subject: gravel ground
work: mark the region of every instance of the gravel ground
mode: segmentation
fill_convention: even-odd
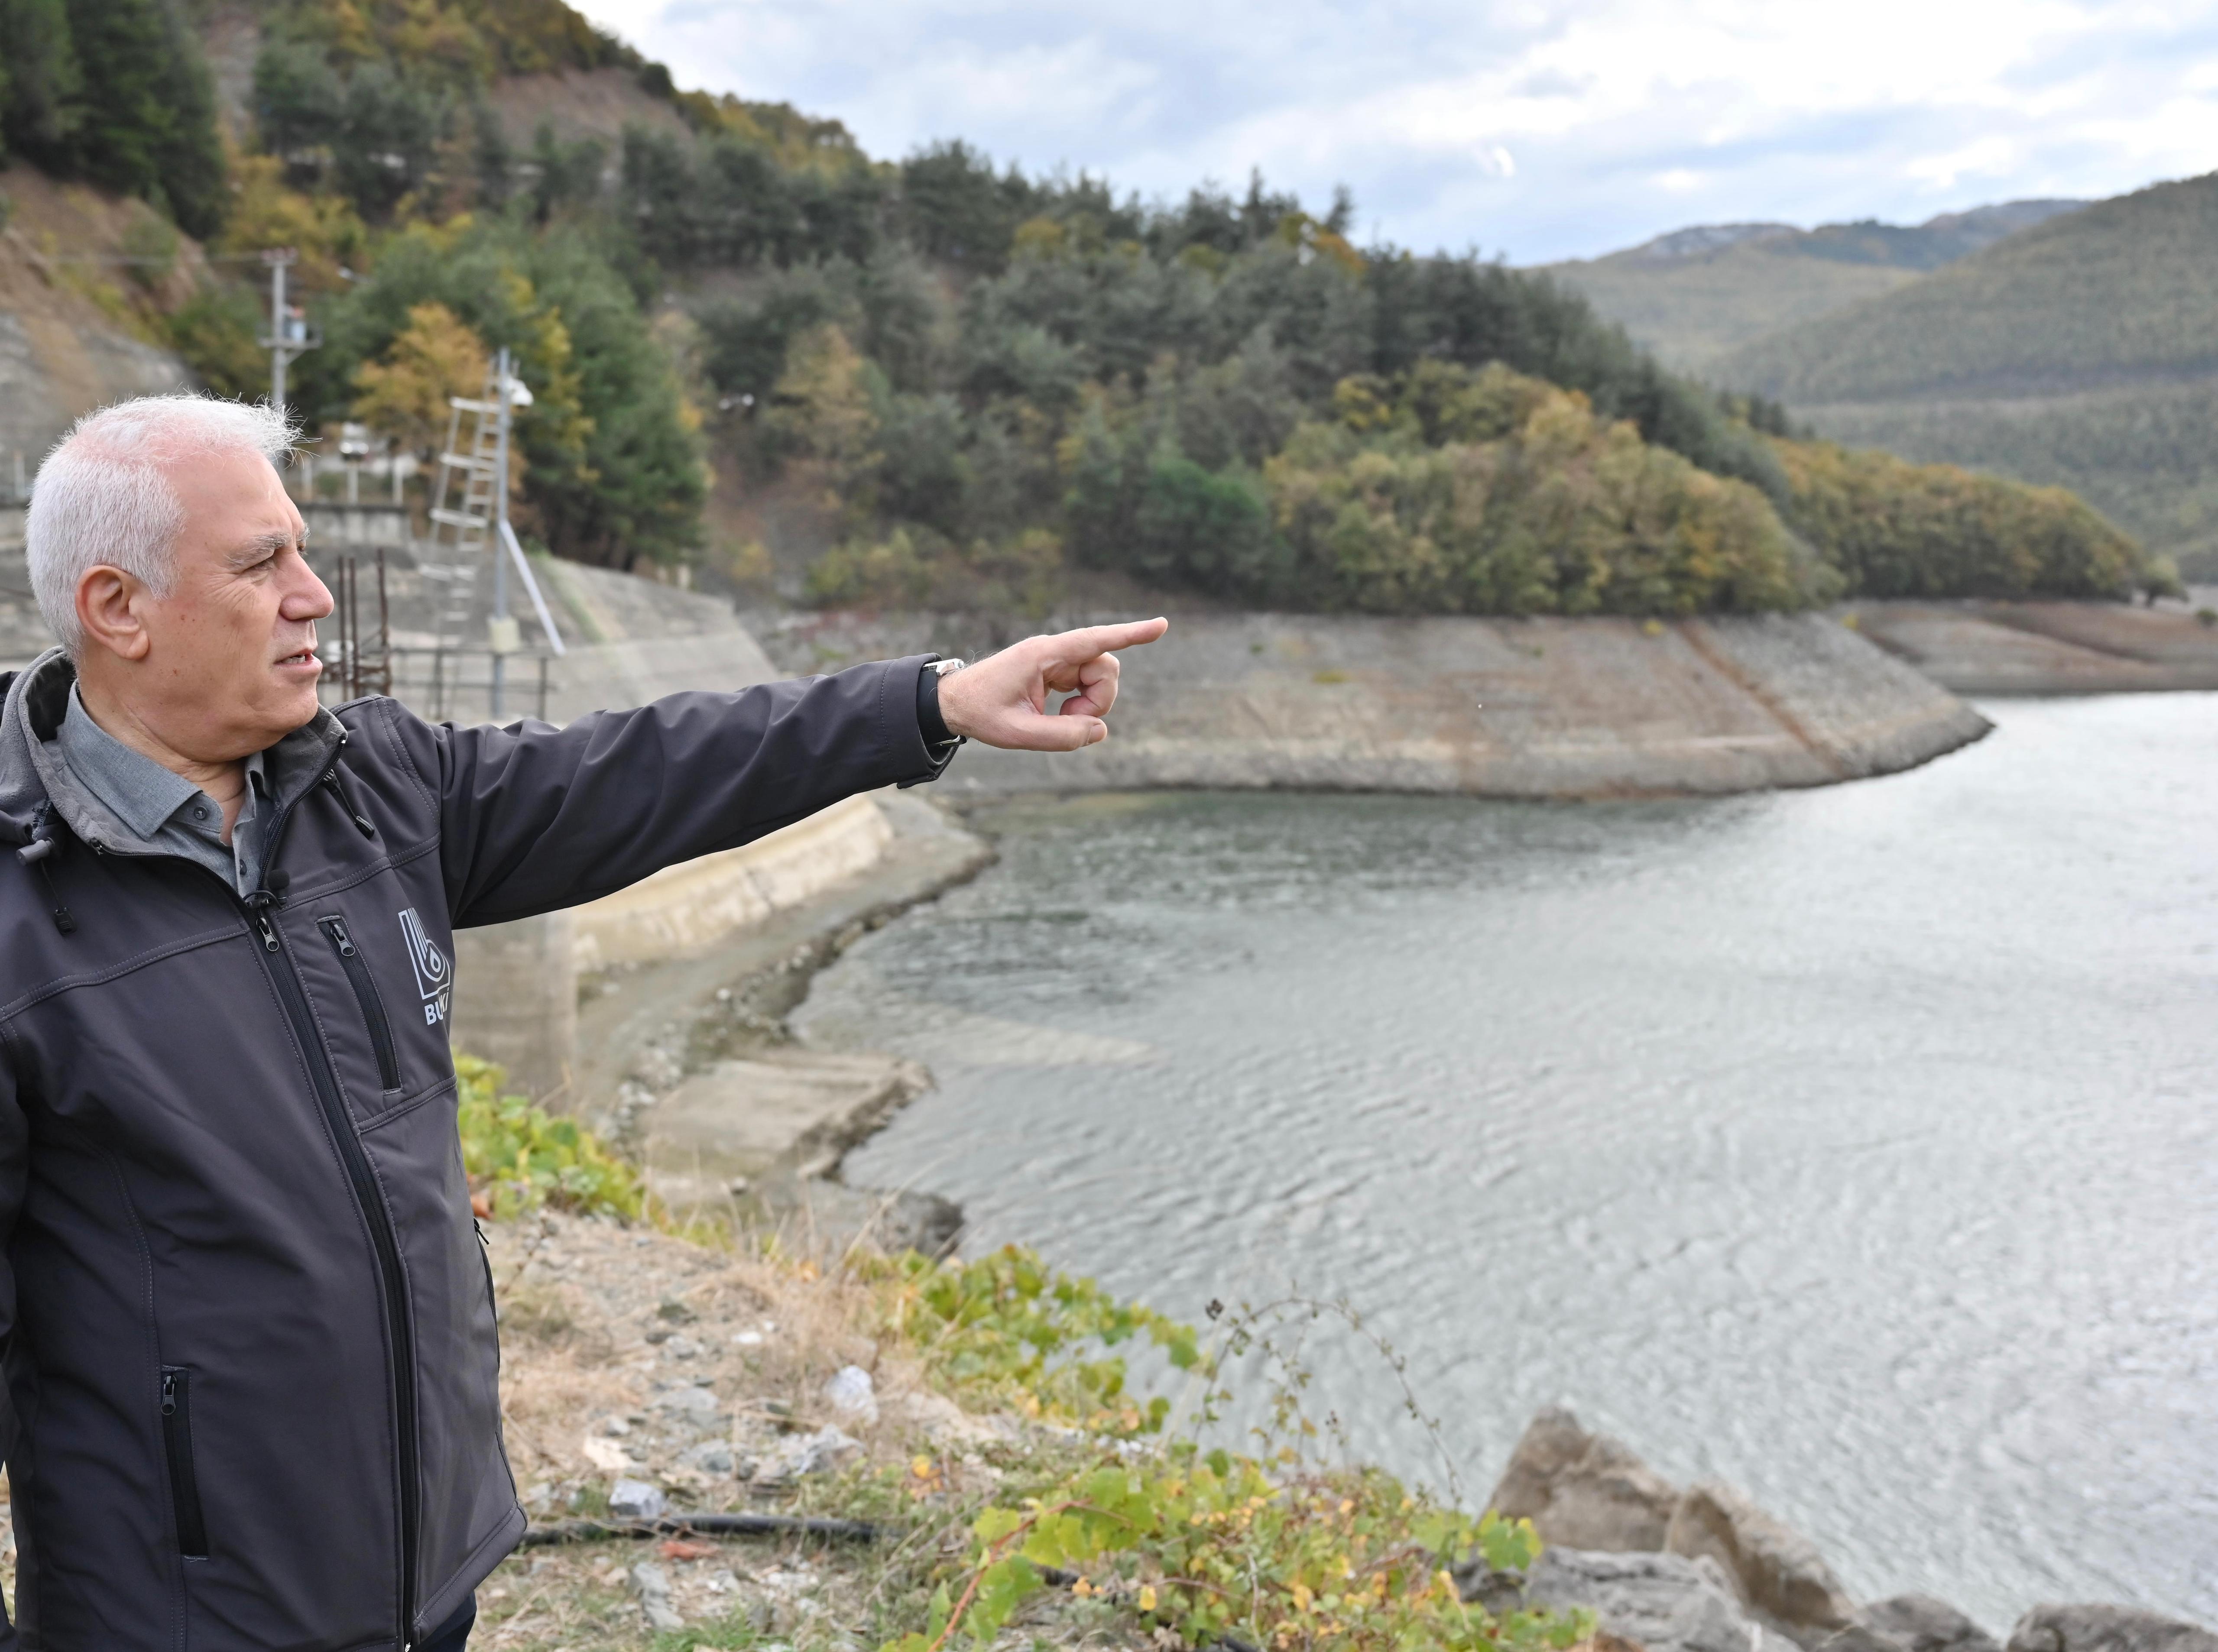
[[[487,1227],[503,1318],[505,1418],[512,1468],[534,1525],[603,1514],[618,1482],[636,1480],[661,1492],[672,1510],[852,1513],[866,1507],[916,1535],[898,1546],[753,1538],[566,1544],[518,1551],[483,1587],[474,1648],[582,1652],[589,1649],[719,1647],[867,1648],[877,1644],[895,1594],[916,1584],[901,1565],[933,1553],[953,1509],[1001,1477],[997,1463],[1054,1442],[1016,1418],[971,1415],[925,1386],[902,1351],[869,1336],[864,1289],[808,1264],[747,1258],[603,1221],[543,1216]],[[1148,1642],[1113,1608],[1056,1593],[1039,1598],[1003,1637],[1012,1645],[1143,1646]],[[827,1389],[846,1369],[869,1374],[869,1405],[837,1404]]]

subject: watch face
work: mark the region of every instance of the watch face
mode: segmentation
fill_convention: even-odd
[[[964,668],[966,662],[959,659],[944,659],[932,663],[932,668],[936,675],[943,677]]]

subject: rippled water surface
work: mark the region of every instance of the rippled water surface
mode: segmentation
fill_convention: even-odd
[[[1954,1599],[1998,1630],[2037,1599],[2122,1599],[2218,1620],[2218,696],[2002,703],[1988,740],[1914,773],[1829,789],[1716,801],[1544,807],[1436,799],[1180,795],[1007,807],[983,818],[1004,857],[983,878],[875,935],[821,980],[799,1018],[809,1037],[917,1055],[940,1084],[849,1161],[853,1181],[930,1187],[965,1205],[973,1248],[1018,1239],[1176,1314],[1288,1287],[1358,1304],[1410,1354],[1410,1376],[1481,1497],[1531,1411],[1558,1400],[1624,1438],[1674,1479],[1722,1475],[1813,1536],[1860,1597],[1917,1588]],[[1316,1348],[1323,1401],[1352,1421],[1360,1449],[1424,1476],[1429,1451],[1373,1357],[1329,1344]]]

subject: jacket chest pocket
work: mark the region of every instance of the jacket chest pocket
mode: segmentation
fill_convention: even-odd
[[[325,916],[316,921],[336,954],[364,1020],[377,1065],[381,1088],[388,1091],[399,1088],[401,1083],[398,1055],[392,1027],[370,967],[355,942],[345,919],[337,916]]]

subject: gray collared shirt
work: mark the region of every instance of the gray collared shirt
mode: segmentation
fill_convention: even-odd
[[[228,845],[224,842],[222,807],[189,781],[114,738],[92,721],[72,684],[67,710],[56,736],[62,757],[71,773],[138,837],[171,853],[204,865],[233,883],[242,898],[257,888],[261,869],[260,817],[267,809],[267,787],[263,753],[246,758],[246,790]]]

